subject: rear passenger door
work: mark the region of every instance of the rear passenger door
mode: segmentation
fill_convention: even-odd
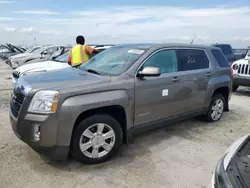
[[[211,67],[209,59],[204,49],[179,49],[177,53],[178,54],[178,58],[180,70],[185,78],[185,86],[184,84],[185,89],[183,89],[183,94],[186,95],[186,96],[188,100],[183,101],[183,108],[185,108],[186,112],[189,112],[201,109],[205,107],[205,99],[207,92],[208,84],[209,80],[212,76],[213,73]]]

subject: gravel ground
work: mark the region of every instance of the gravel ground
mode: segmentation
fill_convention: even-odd
[[[195,119],[178,123],[161,129],[142,134],[136,138],[133,142],[128,145],[122,147],[120,154],[110,161],[104,164],[92,166],[83,165],[71,159],[64,162],[54,162],[40,156],[29,147],[18,139],[13,133],[10,126],[8,114],[8,106],[11,82],[11,70],[6,67],[7,66],[0,61],[0,169],[0,188],[32,188],[36,187],[41,188],[84,188],[131,188],[143,187],[146,188],[190,188],[205,188],[209,185],[214,168],[218,160],[229,145],[242,136],[249,133],[250,109],[249,101],[250,91],[246,88],[241,88],[238,92],[234,93],[230,102],[230,112],[226,113],[220,122],[210,124],[201,122]]]

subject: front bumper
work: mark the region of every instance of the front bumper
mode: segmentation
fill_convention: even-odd
[[[211,181],[211,186],[209,187],[216,188],[233,188],[235,187],[231,185],[233,184],[228,177],[227,173],[228,167],[232,159],[235,155],[248,139],[249,139],[250,135],[247,135],[239,139],[230,146],[227,150],[224,155],[219,161],[216,166],[216,168]]]
[[[234,75],[233,78],[233,85],[244,86],[250,86],[250,75],[249,77],[247,76]]]
[[[212,178],[211,184],[211,188],[232,188],[231,184],[228,178],[224,169],[224,161],[226,154],[225,156],[221,158],[219,162],[217,164],[216,169]]]
[[[16,136],[21,140],[27,144],[33,149],[39,153],[48,157],[55,160],[66,160],[68,156],[69,148],[69,146],[62,146],[57,144],[57,130],[56,123],[54,119],[47,115],[27,114],[22,117],[22,116],[18,117],[17,119],[12,115],[11,110],[9,113],[12,129]],[[37,132],[37,128],[39,125],[39,131],[40,133],[39,140],[36,139],[35,134]]]
[[[5,64],[9,64],[7,65],[11,66],[11,61],[7,58],[5,62],[7,63]]]
[[[10,60],[9,65],[14,69],[18,67],[19,65],[17,60]]]

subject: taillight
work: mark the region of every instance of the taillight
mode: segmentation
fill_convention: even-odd
[[[233,70],[231,66],[229,70],[230,76],[233,76]]]

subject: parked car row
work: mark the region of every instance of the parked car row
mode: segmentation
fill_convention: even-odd
[[[27,52],[9,57],[7,63],[14,69],[20,66],[25,64],[30,61],[35,60],[43,59],[47,57],[47,56],[51,56],[55,51],[61,50],[66,47],[65,46],[59,45],[55,45],[51,46],[44,46],[34,49],[30,52]]]
[[[9,57],[20,53],[24,53],[26,50],[26,49],[22,47],[18,47],[7,43],[4,45],[0,45],[0,58],[4,60],[5,60]]]
[[[12,83],[14,85],[17,79],[21,76],[22,76],[35,73],[51,71],[70,67],[67,62],[68,53],[70,49],[71,48],[64,48],[63,46],[63,48],[55,52],[47,59],[46,58],[38,59],[31,61],[13,70],[13,74]],[[92,46],[96,49],[101,52],[113,46],[109,45],[95,45],[97,46]]]

